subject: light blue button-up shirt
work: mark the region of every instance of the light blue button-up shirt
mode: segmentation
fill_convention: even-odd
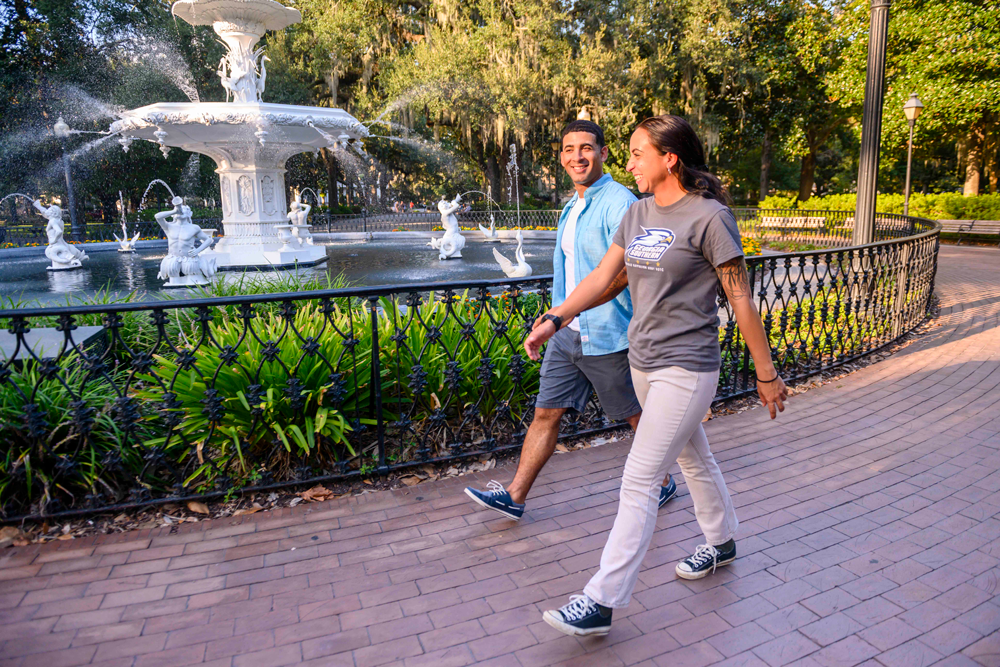
[[[577,285],[595,269],[608,250],[624,213],[638,199],[628,190],[606,173],[584,192],[585,206],[577,219],[574,243],[574,270]],[[629,291],[626,289],[614,299],[605,304],[584,312],[578,315],[583,355],[595,356],[613,353],[628,348],[627,328],[632,316],[632,306]],[[565,301],[565,255],[561,246],[562,238],[570,212],[579,199],[578,193],[565,206],[559,218],[556,244],[553,257],[553,308]]]

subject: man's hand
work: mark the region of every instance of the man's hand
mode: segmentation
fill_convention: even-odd
[[[524,343],[524,347],[530,359],[537,361],[541,359],[540,349],[542,345],[556,333],[555,325],[552,321],[539,318],[535,323],[532,331],[526,339]]]

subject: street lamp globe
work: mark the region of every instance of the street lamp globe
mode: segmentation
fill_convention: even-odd
[[[903,108],[904,113],[908,121],[915,122],[921,113],[924,106],[916,93],[911,93],[910,97],[904,105]]]
[[[588,106],[584,106],[580,108],[580,109],[577,115],[577,119],[579,120],[592,121],[592,116],[587,107]]]
[[[61,139],[65,139],[70,135],[71,129],[61,116],[60,116],[53,127],[53,132],[55,136]]]
[[[557,152],[561,150],[561,141],[557,139],[551,139],[550,146],[553,151]]]

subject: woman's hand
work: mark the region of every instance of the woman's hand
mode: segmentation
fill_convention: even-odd
[[[555,323],[550,320],[536,321],[535,326],[524,342],[524,347],[530,359],[537,361],[541,358],[540,349],[542,345],[556,333]]]
[[[769,411],[771,419],[775,419],[778,412],[784,412],[784,401],[788,399],[787,387],[779,375],[774,381],[768,382],[757,381],[757,391],[763,406],[767,407]]]

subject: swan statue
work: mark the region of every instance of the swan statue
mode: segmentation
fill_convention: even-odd
[[[493,253],[496,260],[505,274],[511,278],[524,278],[532,276],[532,267],[526,262],[523,250],[523,240],[520,228],[515,235],[518,243],[515,253],[516,265],[509,260],[494,247]]]
[[[490,218],[490,224],[489,228],[484,227],[481,223],[478,225],[481,232],[483,233],[485,242],[500,242],[500,238],[498,233],[495,228],[494,216],[491,213]]]

